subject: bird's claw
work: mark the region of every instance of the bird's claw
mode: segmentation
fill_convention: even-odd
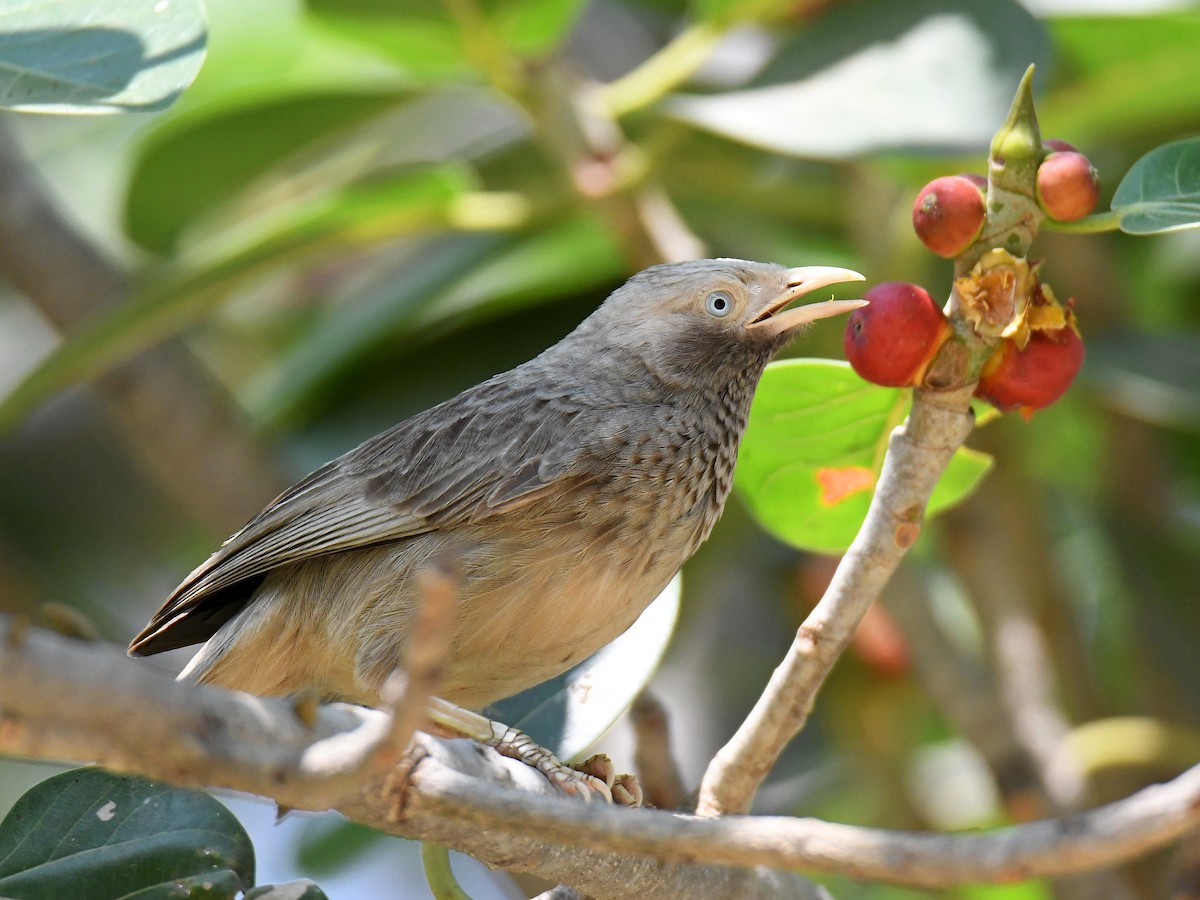
[[[606,754],[597,754],[574,767],[575,770],[595,781],[603,784],[603,790],[595,789],[611,803],[622,806],[635,807],[641,806],[643,797],[641,788],[635,777],[628,773],[617,775],[611,760]]]

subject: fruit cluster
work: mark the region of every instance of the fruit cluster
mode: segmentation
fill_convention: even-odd
[[[980,336],[1000,339],[997,347],[981,368],[976,394],[1003,411],[1019,411],[1025,415],[1053,403],[1066,391],[1081,366],[1084,350],[1071,304],[1062,305],[1037,277],[1036,268],[998,248],[985,252],[971,272],[956,281],[956,292],[966,301],[960,318]],[[897,387],[923,384],[941,350],[955,339],[955,327],[926,291],[915,285],[891,282],[875,286],[864,295],[871,304],[854,312],[848,320],[843,344],[848,361],[863,378],[880,385]],[[913,228],[925,246],[942,257],[957,257],[977,245],[986,230],[988,180],[976,174],[937,177],[923,188],[912,207]],[[1057,221],[1075,221],[1091,213],[1099,197],[1098,175],[1088,159],[1065,141],[1050,140],[1043,143],[1044,154],[1036,173],[1036,200],[1047,217]]]

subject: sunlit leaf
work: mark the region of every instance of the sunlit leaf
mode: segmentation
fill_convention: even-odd
[[[680,579],[678,575],[626,632],[588,659],[556,678],[486,707],[484,714],[520,729],[564,761],[582,755],[608,729],[633,701],[657,668],[674,628],[680,601]]]
[[[468,73],[481,66],[504,65],[506,53],[521,57],[535,57],[551,50],[563,39],[584,5],[582,0],[492,0],[460,6],[416,0],[385,2],[378,0],[307,0],[306,7],[320,22],[388,57],[414,76],[429,79],[443,79]],[[462,18],[455,18],[455,10],[464,10]]]
[[[99,4],[92,0],[26,0],[0,7],[0,106],[27,111],[98,113],[156,110],[170,105],[194,79],[204,59],[207,37],[204,11],[200,0],[110,0]]]
[[[1200,55],[1194,51],[1200,39],[1200,17],[1192,12],[1166,15],[1065,16],[1048,21],[1056,52],[1056,63],[1072,76],[1039,101],[1038,115],[1046,137],[1066,138],[1087,153],[1094,141],[1106,145],[1126,138],[1139,139],[1162,128],[1177,129],[1182,122],[1191,121],[1200,102]]]
[[[1047,60],[1050,46],[1042,25],[1014,0],[987,3],[935,0],[895,3],[890,0],[856,0],[834,5],[780,47],[775,58],[748,89],[711,95],[678,97],[668,105],[672,114],[719,134],[779,152],[818,157],[837,157],[899,147],[984,147],[1010,104],[1012,90],[1029,64]]]
[[[20,798],[0,825],[0,896],[17,900],[78,897],[153,898],[181,895],[175,885],[185,884],[189,897],[217,899],[231,896],[254,883],[254,853],[247,834],[232,813],[206,793],[180,789],[138,777],[118,776],[99,769],[78,769],[46,779]]]
[[[1200,226],[1200,138],[1189,138],[1157,147],[1139,159],[1124,177],[1114,195],[1111,208],[1120,215],[1120,229],[1131,234],[1151,234]]]
[[[867,511],[892,429],[905,418],[912,392],[867,384],[844,362],[813,360],[786,360],[769,366],[757,390],[735,473],[735,487],[761,524],[780,539],[804,549],[833,553],[843,552],[855,537]],[[966,498],[991,465],[991,457],[963,447],[955,454],[931,498],[928,512],[932,514]]]

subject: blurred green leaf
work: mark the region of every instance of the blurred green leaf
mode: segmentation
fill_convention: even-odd
[[[364,825],[339,818],[317,817],[306,820],[296,848],[296,864],[311,874],[323,876],[342,871],[351,866],[369,849],[382,841],[399,841],[400,839]]]
[[[562,40],[584,6],[582,0],[491,0],[475,4],[430,3],[424,0],[309,0],[305,4],[310,13],[330,28],[388,57],[413,76],[428,79],[446,79],[471,73],[483,53],[533,57],[549,52]],[[457,10],[463,14],[461,19],[454,17]]]
[[[224,202],[270,168],[322,138],[383,112],[412,94],[402,89],[344,89],[325,92],[308,90],[232,103],[227,99],[170,121],[149,136],[141,150],[132,172],[124,212],[124,226],[129,237],[148,250],[163,253],[172,249],[187,225]]]
[[[1131,419],[1185,432],[1200,433],[1200,339],[1189,333],[1154,334],[1130,329],[1108,331],[1089,338],[1084,375],[1104,404]]]
[[[796,8],[796,4],[787,0],[695,0],[691,5],[693,14],[700,21],[713,23],[722,27],[741,22],[749,22],[766,20],[780,14],[792,11]]]
[[[205,16],[201,0],[176,0],[158,4],[137,0],[109,0],[101,5],[92,0],[29,0],[0,9],[0,104],[11,109],[63,113],[104,113],[157,110],[169,106],[194,79],[204,59],[207,40]]]
[[[1120,228],[1127,233],[1144,235],[1200,226],[1200,138],[1189,138],[1157,147],[1139,159],[1123,178],[1113,197],[1112,209],[1120,215]]]
[[[240,823],[222,804],[203,792],[183,790],[138,777],[120,776],[95,768],[66,772],[43,781],[20,798],[0,825],[0,896],[17,900],[99,896],[117,898],[132,896],[165,900],[170,897],[226,898],[254,883],[254,849]]]
[[[326,391],[338,375],[370,354],[382,351],[393,355],[405,340],[427,339],[451,317],[458,324],[496,317],[523,307],[574,293],[618,278],[626,265],[613,235],[591,215],[583,214],[504,241],[490,236],[458,236],[401,259],[395,273],[353,304],[338,308],[313,326],[307,337],[292,347],[253,392],[252,406],[272,424],[291,419],[319,393]]]
[[[1200,105],[1200,55],[1194,51],[1200,40],[1200,16],[1193,13],[1153,16],[1066,16],[1049,22],[1063,70],[1072,76],[1040,101],[1038,115],[1046,127],[1045,136],[1067,138],[1085,150],[1092,141],[1110,143],[1123,137],[1139,138],[1161,127],[1175,127],[1195,119],[1195,111]]]
[[[217,250],[207,263],[182,272],[171,268],[143,287],[130,302],[92,327],[71,338],[45,359],[0,404],[0,429],[9,427],[42,399],[73,381],[89,378],[125,358],[186,328],[227,296],[234,287],[297,258],[352,247],[369,246],[401,235],[445,227],[452,204],[474,184],[470,173],[461,166],[447,165],[375,178],[312,199],[280,216],[281,221],[247,223],[248,235],[235,232],[224,237],[229,248]]]
[[[868,385],[842,361],[814,360],[786,360],[769,366],[757,390],[735,472],[735,486],[759,522],[776,537],[796,546],[817,552],[840,553],[849,546],[865,517],[892,429],[904,419],[911,401],[911,391]],[[927,514],[931,515],[964,499],[989,469],[992,457],[963,447],[952,459],[931,498]]]
[[[503,0],[483,5],[489,7],[497,31],[511,49],[519,55],[527,57],[537,56],[553,50],[574,24],[584,6],[584,0]]]
[[[485,715],[523,731],[562,760],[568,761],[581,755],[602,736],[630,705],[656,670],[672,634],[679,611],[681,580],[678,575],[625,633],[580,664],[551,680],[493,704],[483,710]]]
[[[833,158],[893,148],[986,147],[997,122],[1004,120],[1013,87],[1031,62],[1040,64],[1049,58],[1050,44],[1043,26],[1015,0],[981,3],[964,0],[917,0],[903,4],[882,0],[855,0],[833,6],[780,47],[775,57],[747,90],[676,98],[667,109],[686,121],[731,138],[782,153]]]

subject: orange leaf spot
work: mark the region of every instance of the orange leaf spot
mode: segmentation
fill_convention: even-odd
[[[870,468],[858,466],[839,468],[821,468],[816,471],[816,479],[821,489],[820,501],[824,504],[830,506],[836,505],[852,494],[873,488],[875,481],[875,474]]]

